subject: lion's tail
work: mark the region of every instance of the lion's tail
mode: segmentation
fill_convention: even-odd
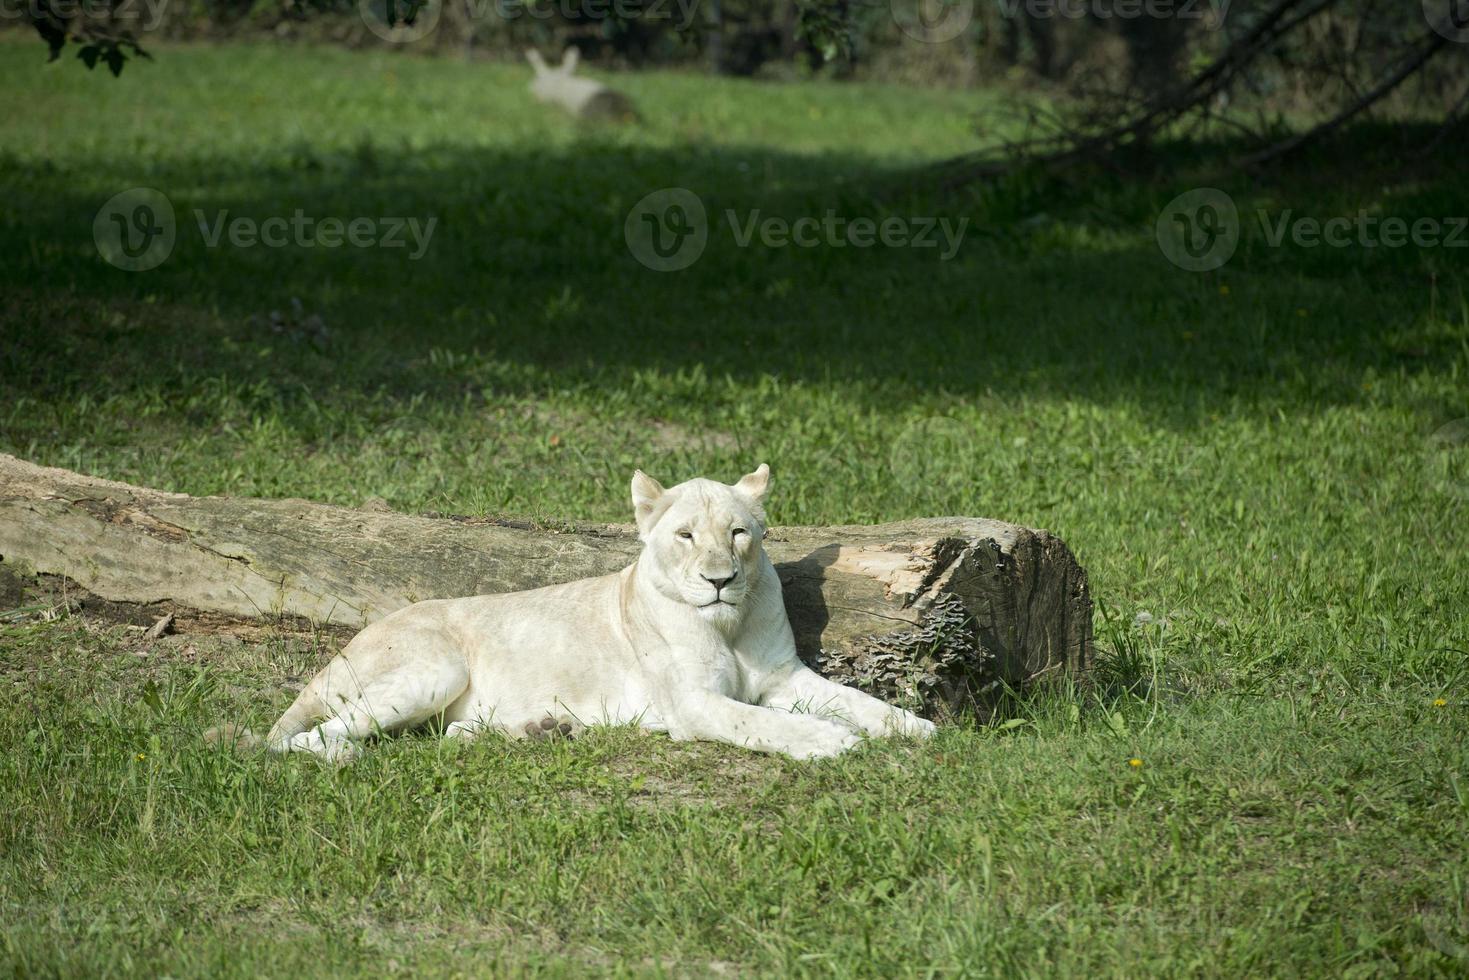
[[[316,693],[312,684],[308,684],[263,739],[247,728],[231,723],[213,727],[204,733],[204,740],[210,745],[226,745],[237,751],[243,751],[266,747],[274,751],[286,751],[291,738],[311,728],[324,712],[325,705]]]

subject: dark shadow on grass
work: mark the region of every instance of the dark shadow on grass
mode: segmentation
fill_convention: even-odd
[[[226,160],[174,160],[146,181],[169,195],[177,213],[178,240],[170,259],[153,271],[132,274],[105,265],[90,246],[97,201],[70,190],[68,176],[28,174],[24,229],[8,224],[0,372],[14,397],[48,400],[156,387],[164,392],[192,390],[213,376],[318,401],[342,390],[456,402],[481,392],[528,393],[561,384],[625,385],[645,370],[843,382],[876,401],[986,396],[1126,401],[1168,423],[1199,425],[1211,405],[1234,400],[1298,409],[1353,401],[1366,370],[1432,369],[1458,353],[1457,337],[1423,328],[1424,310],[1459,303],[1464,271],[1447,251],[1271,248],[1248,242],[1221,271],[1194,274],[1171,265],[1151,238],[1158,211],[1205,158],[1197,146],[1174,150],[1177,167],[1137,177],[1021,174],[960,195],[887,197],[881,208],[864,188],[892,180],[867,161],[840,156],[798,157],[764,148],[655,150],[591,141],[570,150],[534,156],[450,147],[313,156],[308,150],[274,170],[242,174]],[[295,215],[415,219],[437,222],[423,259],[408,261],[408,248],[208,247],[199,222]],[[964,238],[949,261],[935,248],[740,246],[739,237],[752,218],[824,216],[969,219]],[[1429,173],[1388,194],[1312,185],[1309,157],[1263,190],[1241,177],[1228,189],[1321,218],[1369,206],[1410,217],[1469,214],[1469,196],[1451,174]],[[699,260],[682,272],[653,272],[633,258],[623,234],[628,209],[650,190],[686,186],[707,208],[710,241]]]

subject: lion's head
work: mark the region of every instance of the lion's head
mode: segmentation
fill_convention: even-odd
[[[731,486],[707,479],[694,479],[665,490],[658,482],[639,470],[633,476],[631,490],[638,531],[644,545],[640,568],[645,568],[657,590],[668,598],[694,607],[717,625],[728,626],[739,621],[760,565],[766,522],[762,504],[768,488],[769,468],[764,464]]]

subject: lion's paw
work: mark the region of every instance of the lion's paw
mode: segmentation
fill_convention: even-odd
[[[879,720],[875,727],[868,729],[869,733],[877,737],[903,737],[926,739],[934,735],[937,729],[935,724],[906,710],[894,708]]]
[[[932,737],[938,729],[933,722],[911,714],[899,727],[899,732],[904,735],[924,739]]]
[[[834,757],[860,745],[864,739],[859,733],[840,724],[823,722],[821,726],[802,739],[802,744],[792,747],[788,754],[798,760],[805,760]]]
[[[569,715],[555,716],[549,713],[538,721],[527,721],[523,727],[525,737],[538,741],[565,738],[574,738],[584,730],[585,726]]]

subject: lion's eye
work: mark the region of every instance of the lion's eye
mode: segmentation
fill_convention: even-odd
[[[685,530],[680,530],[676,532],[676,536],[680,539],[688,541],[692,540],[693,536],[692,532]]]

